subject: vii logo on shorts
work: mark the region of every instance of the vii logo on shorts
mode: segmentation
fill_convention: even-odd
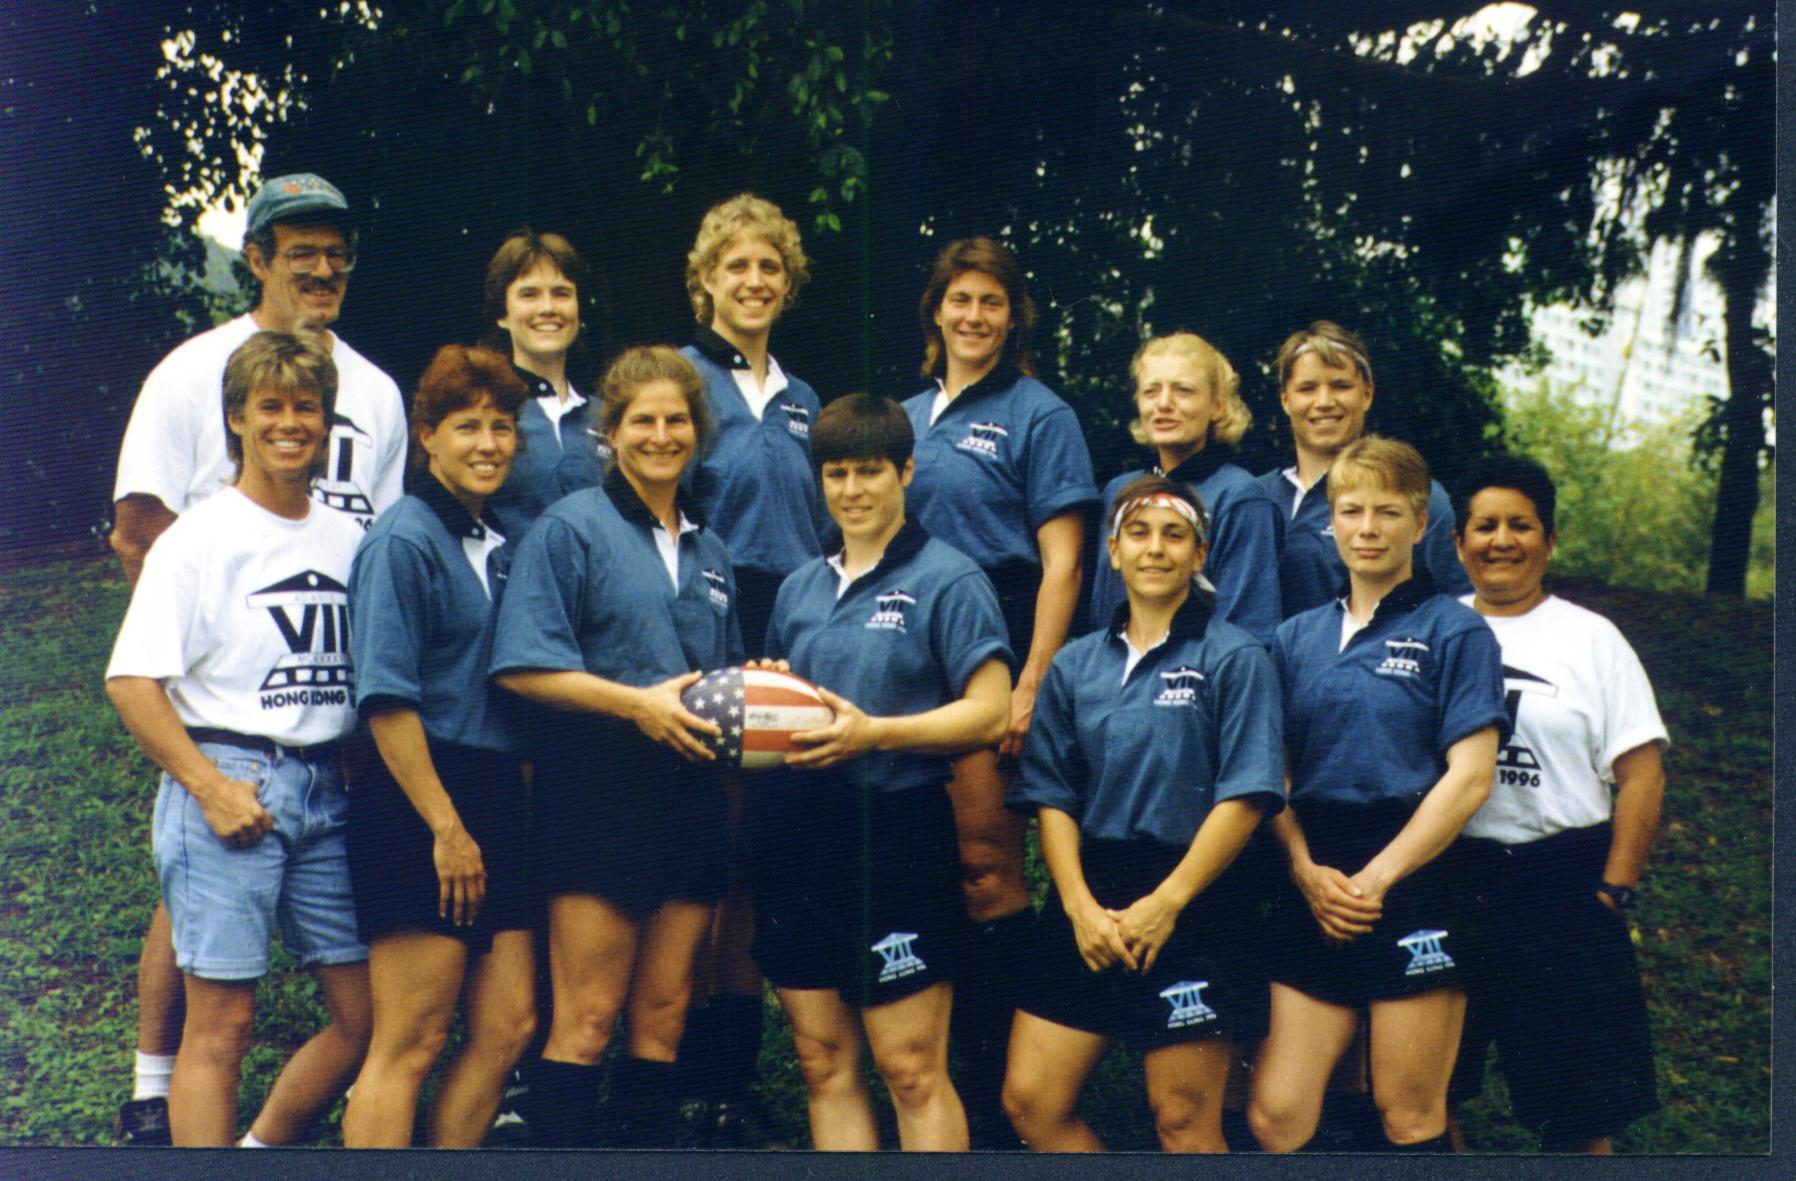
[[[1410,678],[1420,675],[1422,667],[1420,658],[1431,651],[1426,643],[1414,638],[1386,639],[1387,656],[1375,671],[1378,675]]]
[[[916,598],[899,587],[876,594],[876,608],[864,626],[869,629],[907,632],[907,610],[918,602]]]
[[[1179,707],[1194,707],[1200,685],[1205,679],[1201,672],[1188,666],[1182,665],[1174,669],[1161,671],[1159,675],[1165,684],[1154,700],[1155,706]]]
[[[1000,443],[1009,436],[1006,428],[996,422],[972,422],[969,426],[967,435],[955,445],[959,449],[998,458],[1000,452]]]
[[[341,705],[349,703],[354,680],[349,653],[349,613],[346,587],[323,573],[307,570],[246,596],[246,605],[252,609],[266,609],[288,646],[289,654],[280,658],[260,683],[262,709],[309,705]]]
[[[892,932],[869,949],[879,954],[883,962],[877,982],[886,983],[912,975],[925,969],[927,965],[914,951],[911,945],[919,937],[917,933]]]
[[[1176,983],[1161,991],[1159,995],[1170,1003],[1172,1010],[1168,1018],[1166,1027],[1170,1030],[1184,1028],[1217,1019],[1216,1011],[1202,1001],[1201,990],[1209,986],[1209,981],[1186,981]]]
[[[1437,929],[1419,929],[1395,941],[1398,945],[1410,953],[1411,959],[1405,970],[1405,976],[1424,975],[1453,968],[1456,962],[1442,949],[1441,942],[1448,936],[1449,932]]]

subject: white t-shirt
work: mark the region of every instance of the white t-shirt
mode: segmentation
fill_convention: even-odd
[[[1649,742],[1669,744],[1647,675],[1631,646],[1607,618],[1551,595],[1521,617],[1483,616],[1500,643],[1508,707],[1515,732],[1500,754],[1491,797],[1465,826],[1465,835],[1516,844],[1604,822],[1611,816],[1615,758]]]
[[[183,512],[150,549],[114,646],[106,677],[139,676],[162,681],[183,724],[263,736],[284,745],[308,745],[343,737],[356,723],[354,680],[349,648],[348,573],[362,530],[347,516],[313,507],[304,520],[288,520],[262,508],[231,487]]]
[[[234,467],[227,455],[221,405],[224,370],[231,354],[258,329],[248,313],[187,340],[168,354],[150,373],[136,401],[122,442],[113,500],[132,494],[151,494],[178,515],[234,482]],[[336,336],[330,354],[338,370],[339,386],[328,449],[328,470],[313,488],[313,498],[352,517],[366,530],[378,513],[401,498],[406,441],[405,404],[393,380]]]

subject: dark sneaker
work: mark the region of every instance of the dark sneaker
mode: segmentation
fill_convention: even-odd
[[[128,1101],[120,1106],[113,1128],[115,1140],[123,1147],[170,1147],[171,1141],[167,1100],[164,1096]]]
[[[705,1147],[722,1150],[784,1150],[790,1147],[770,1130],[759,1099],[752,1092],[711,1104],[709,1116],[706,1122],[709,1142]]]
[[[529,1097],[529,1088],[520,1071],[514,1069],[509,1078],[497,1113],[484,1145],[488,1148],[503,1149],[532,1147],[533,1141],[530,1126],[525,1114]]]

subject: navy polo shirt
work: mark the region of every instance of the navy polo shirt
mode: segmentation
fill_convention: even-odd
[[[1283,617],[1279,578],[1279,560],[1284,538],[1284,514],[1260,484],[1243,469],[1227,460],[1227,451],[1208,446],[1170,472],[1170,478],[1194,490],[1209,519],[1210,541],[1202,572],[1214,587],[1216,612],[1267,646]],[[1093,573],[1089,618],[1096,627],[1109,620],[1127,594],[1120,576],[1110,565],[1101,536]],[[1105,487],[1102,499],[1105,531],[1117,497],[1127,485],[1149,472],[1140,469],[1117,477]],[[1151,470],[1155,475],[1165,475],[1156,464]]]
[[[1042,383],[1002,364],[954,398],[933,425],[928,420],[938,390],[934,387],[904,401],[916,437],[914,477],[906,495],[908,513],[935,537],[962,551],[987,571],[1015,561],[1041,565],[1035,533],[1043,523],[1061,514],[1090,507],[1099,499],[1087,448],[1074,411]]]
[[[530,389],[530,395],[520,408],[516,419],[519,444],[511,470],[501,488],[488,499],[487,508],[502,535],[514,542],[521,540],[535,520],[547,506],[576,489],[599,485],[602,475],[594,437],[590,434],[595,422],[595,401],[591,398],[563,414],[558,423],[552,421],[535,399],[556,394],[550,382],[514,364],[514,370]]]
[[[813,559],[787,578],[778,592],[766,637],[768,657],[789,659],[794,672],[843,696],[872,717],[921,714],[961,698],[973,673],[993,657],[1015,668],[996,594],[987,578],[971,560],[909,521],[890,542],[879,563],[853,581],[838,599],[839,573],[825,558]],[[950,757],[909,752],[873,752],[863,756],[857,772],[880,791],[890,793],[948,780]]]
[[[1279,567],[1284,619],[1337,599],[1348,576],[1340,558],[1332,528],[1326,474],[1309,489],[1293,515],[1290,510],[1297,489],[1282,469],[1273,469],[1257,479],[1288,518]],[[1453,540],[1455,519],[1449,496],[1438,481],[1433,481],[1427,506],[1428,522],[1416,554],[1417,568],[1426,567],[1439,591],[1457,597],[1473,591],[1468,577],[1459,562]]]
[[[700,325],[684,352],[703,379],[716,431],[708,452],[688,471],[695,498],[726,545],[735,566],[785,576],[807,560],[819,556],[823,511],[818,481],[811,463],[809,433],[822,407],[811,386],[788,374],[788,387],[772,397],[759,418],[752,412],[731,371],[750,367],[746,359],[712,329]]]
[[[549,506],[519,545],[499,614],[490,671],[539,670],[586,671],[604,679],[640,689],[693,670],[712,670],[741,662],[743,652],[734,609],[735,582],[723,543],[705,528],[683,532],[677,540],[679,582],[677,594],[654,541],[655,519],[621,472],[614,470],[600,487],[575,492]],[[680,496],[680,511],[700,524],[696,508]]]
[[[1423,571],[1385,595],[1368,624],[1340,648],[1344,600],[1322,605],[1286,621],[1276,632],[1272,653],[1282,687],[1292,800],[1360,804],[1399,800],[1416,805],[1446,771],[1445,753],[1455,742],[1494,724],[1504,740],[1510,731],[1499,645],[1489,626],[1470,608],[1437,591]]]
[[[1150,840],[1176,847],[1187,847],[1214,805],[1226,799],[1250,797],[1270,816],[1284,807],[1284,762],[1278,684],[1265,648],[1246,631],[1216,616],[1210,594],[1195,589],[1178,611],[1165,641],[1147,652],[1123,680],[1129,647],[1119,634],[1129,619],[1126,602],[1112,617],[1110,626],[1067,644],[1055,657],[1039,691],[1019,770],[1005,799],[1011,808],[1049,807],[1074,817],[1085,837],[1112,840]]]
[[[517,702],[485,681],[498,611],[464,553],[463,537],[483,537],[489,525],[474,520],[441,482],[427,473],[413,480],[410,492],[377,518],[358,546],[350,571],[351,649],[357,672],[357,707],[367,714],[392,709],[415,709],[429,739],[486,750],[514,752],[522,748]],[[513,547],[509,543],[487,554],[488,584],[500,600]]]

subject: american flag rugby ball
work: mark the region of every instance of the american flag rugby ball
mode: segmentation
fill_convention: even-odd
[[[711,672],[684,691],[682,698],[687,710],[720,726],[722,734],[705,740],[723,764],[753,770],[782,765],[786,753],[794,748],[790,735],[827,726],[835,716],[810,682],[789,673],[737,666]]]

